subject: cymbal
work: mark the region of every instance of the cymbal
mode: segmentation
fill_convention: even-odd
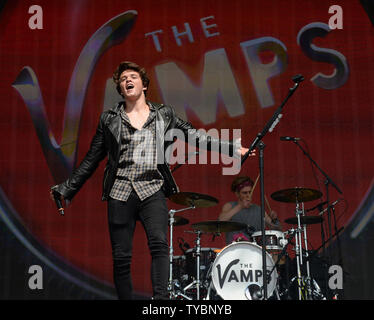
[[[216,232],[214,233],[226,232],[235,231],[243,229],[247,227],[247,225],[242,223],[229,221],[206,221],[204,222],[203,222],[192,224],[193,229],[195,229],[206,232]]]
[[[298,202],[298,203],[310,201],[318,199],[322,197],[322,193],[320,191],[312,189],[306,188],[301,188],[298,187],[294,188],[286,189],[278,191],[277,191],[271,194],[271,198],[277,201],[284,202],[290,202],[294,203]]]
[[[314,224],[321,223],[323,220],[324,219],[320,216],[304,216],[300,217],[300,222],[302,225],[307,224]],[[298,220],[297,217],[293,217],[285,220],[286,223],[291,224],[298,224]]]
[[[183,217],[179,216],[174,216],[174,221],[173,226],[180,226],[185,225],[189,223],[189,220]],[[170,225],[170,220],[169,222],[169,227]]]
[[[190,192],[180,192],[178,193],[173,195],[169,198],[172,202],[183,205],[192,206],[200,208],[203,207],[210,207],[215,205],[219,203],[217,199],[213,197],[208,195]]]

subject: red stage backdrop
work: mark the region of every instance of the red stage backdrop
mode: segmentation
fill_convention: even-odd
[[[292,76],[302,74],[305,80],[285,106],[279,124],[265,136],[264,167],[265,194],[281,221],[295,216],[295,204],[278,202],[271,199],[271,193],[287,188],[302,187],[319,190],[324,194],[320,200],[305,203],[305,208],[309,208],[326,199],[325,178],[294,143],[280,140],[281,136],[301,137],[300,143],[344,193],[340,194],[330,185],[330,200],[345,199],[336,206],[336,221],[338,228],[349,224],[370,190],[373,173],[373,107],[374,91],[373,26],[359,1],[236,0],[229,2],[220,0],[190,1],[45,1],[6,1],[0,16],[0,91],[1,101],[0,134],[1,149],[0,183],[4,199],[10,203],[16,214],[15,219],[48,251],[54,253],[73,266],[112,287],[112,263],[105,202],[100,202],[104,162],[74,199],[64,217],[60,216],[49,196],[50,186],[61,182],[81,160],[87,151],[102,111],[120,99],[110,79],[120,61],[130,60],[146,67],[151,79],[148,99],[173,105],[182,118],[190,121],[196,128],[241,130],[242,145],[249,146],[282,102],[293,85]],[[193,223],[217,219],[223,204],[235,198],[229,188],[234,175],[224,175],[222,169],[231,166],[220,164],[185,164],[176,171],[174,176],[181,190],[207,194],[220,200],[218,206],[182,212],[190,224],[175,228],[175,238],[181,237],[193,247],[195,236],[187,232]],[[150,260],[144,232],[139,226],[135,234],[133,263],[134,289],[141,294],[151,295]],[[247,159],[239,174],[256,178],[259,170],[257,157]],[[308,231],[310,249],[321,245],[321,225],[310,225]],[[224,248],[224,236],[202,235],[202,247]],[[333,5],[339,5],[342,10],[342,25],[332,30],[328,22],[338,22],[328,10]],[[349,235],[356,238],[371,219],[370,215]],[[168,201],[169,209],[179,209],[183,207]],[[255,202],[259,203],[259,186],[253,195]],[[42,27],[37,17],[38,8],[42,9]],[[283,222],[285,231],[293,226]],[[35,3],[39,7],[28,12]]]

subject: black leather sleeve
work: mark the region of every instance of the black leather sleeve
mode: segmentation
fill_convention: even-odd
[[[94,136],[91,142],[89,150],[77,168],[73,170],[71,176],[64,182],[51,188],[58,192],[66,199],[71,200],[80,189],[88,178],[92,175],[98,166],[100,162],[104,159],[107,154],[105,143],[103,128],[104,122],[104,116],[102,115]]]

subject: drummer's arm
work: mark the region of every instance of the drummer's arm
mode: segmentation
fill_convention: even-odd
[[[282,231],[282,229],[283,229],[281,224],[277,217],[276,213],[273,210],[270,214],[270,216],[267,212],[265,215],[265,219],[266,225],[270,230],[277,230]]]
[[[232,206],[232,204],[228,202],[222,208],[222,210],[218,218],[218,220],[223,221],[229,221],[241,208],[239,204],[235,206]]]

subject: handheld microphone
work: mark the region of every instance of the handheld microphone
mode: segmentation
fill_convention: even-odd
[[[58,210],[61,215],[64,215],[64,208],[63,208],[61,200],[60,195],[58,192],[54,191],[53,192],[53,196]]]
[[[298,74],[292,77],[293,82],[298,83],[304,81],[304,77],[300,74]]]
[[[280,140],[285,141],[297,141],[302,139],[297,137],[282,136],[281,138],[280,136]]]

